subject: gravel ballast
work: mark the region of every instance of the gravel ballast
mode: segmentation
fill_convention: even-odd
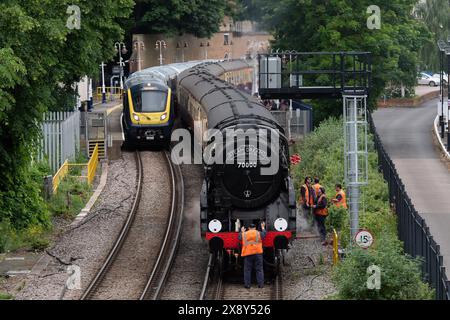
[[[67,228],[51,248],[46,250],[47,259],[51,262],[42,270],[38,270],[36,274],[31,274],[25,277],[25,286],[14,298],[19,299],[78,299],[87,285],[98,269],[108,253],[116,236],[120,230],[130,209],[135,196],[136,184],[136,165],[134,153],[123,153],[122,158],[109,164],[107,184],[94,207],[84,220],[76,226]],[[66,289],[66,282],[70,276],[69,271],[79,269],[81,278],[81,289],[77,289],[76,282],[72,289]]]

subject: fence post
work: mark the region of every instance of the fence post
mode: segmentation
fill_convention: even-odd
[[[43,190],[44,194],[44,198],[47,200],[50,199],[50,198],[53,193],[53,177],[50,175],[44,177],[44,186]]]

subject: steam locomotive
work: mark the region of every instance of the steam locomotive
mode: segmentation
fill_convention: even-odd
[[[294,187],[289,174],[289,158],[288,141],[282,128],[267,109],[255,98],[236,87],[244,81],[247,87],[251,85],[252,69],[245,61],[236,61],[205,63],[197,65],[179,74],[177,78],[177,97],[183,122],[194,130],[196,137],[208,137],[200,141],[205,161],[205,174],[200,197],[200,221],[202,237],[208,241],[210,251],[224,256],[227,265],[240,264],[239,257],[240,244],[238,238],[240,228],[252,224],[259,225],[263,220],[266,224],[267,234],[263,242],[265,265],[275,266],[283,249],[287,249],[296,234],[296,203]]]

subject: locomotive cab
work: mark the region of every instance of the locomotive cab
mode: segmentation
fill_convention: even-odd
[[[126,119],[124,124],[125,138],[133,143],[144,143],[167,142],[170,138],[171,130],[173,126],[174,105],[172,95],[172,90],[168,87],[162,84],[156,83],[143,83],[131,87],[124,93],[124,119]]]

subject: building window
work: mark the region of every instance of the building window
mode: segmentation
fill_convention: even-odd
[[[229,34],[224,34],[224,45],[229,45]]]

